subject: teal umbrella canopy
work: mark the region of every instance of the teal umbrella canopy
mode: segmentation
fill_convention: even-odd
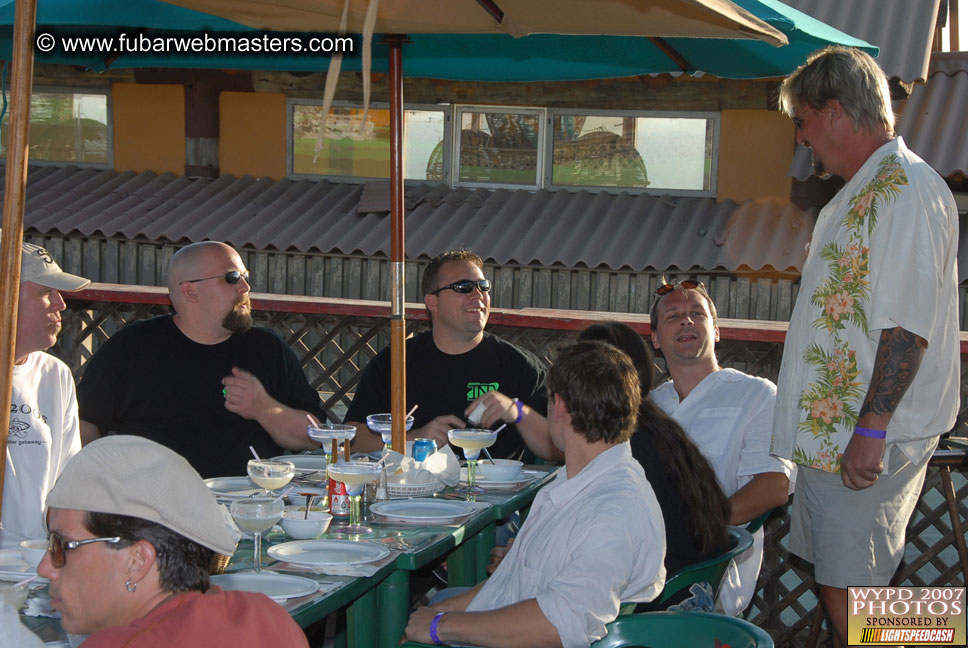
[[[703,73],[725,78],[742,79],[784,76],[801,64],[810,52],[830,44],[858,47],[876,56],[878,49],[775,0],[733,0],[736,4],[783,33],[790,42],[779,48],[758,40],[711,38],[669,38],[663,40],[680,56],[674,60],[652,38],[633,36],[535,34],[516,38],[506,34],[411,34],[404,48],[403,67],[404,76],[473,81],[559,81],[612,78],[671,72]],[[295,47],[308,48],[310,38],[333,39],[335,35],[262,31],[222,18],[155,0],[38,0],[36,62],[79,65],[94,70],[147,67],[282,70],[307,72],[327,70],[331,56],[325,53],[292,52]],[[14,0],[0,0],[0,57],[9,59]],[[352,51],[344,54],[343,71],[361,71],[361,36],[351,33]],[[374,38],[372,72],[388,71],[388,50],[378,37]],[[50,52],[41,51],[41,35],[54,45]],[[266,53],[274,44],[290,51]],[[147,47],[168,51],[143,51]],[[222,51],[210,51],[215,44]]]

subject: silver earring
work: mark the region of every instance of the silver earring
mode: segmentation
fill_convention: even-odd
[[[136,591],[137,587],[137,583],[133,583],[132,584],[130,580],[126,581],[125,586],[127,591],[133,593]]]

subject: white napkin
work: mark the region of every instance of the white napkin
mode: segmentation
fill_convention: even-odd
[[[402,484],[423,484],[438,480],[449,486],[454,486],[459,482],[460,470],[458,459],[448,445],[432,454],[423,462],[421,466],[410,457],[403,458],[399,465],[400,472],[396,472],[390,478],[392,482]]]

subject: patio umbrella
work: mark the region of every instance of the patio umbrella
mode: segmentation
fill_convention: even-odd
[[[619,77],[672,71],[709,72],[730,79],[785,75],[803,60],[806,53],[831,42],[872,48],[774,0],[528,0],[390,0],[380,5],[354,0],[348,3],[347,31],[361,28],[367,9],[379,7],[372,24],[375,32],[408,32],[407,61],[402,60],[399,38],[394,44],[376,43],[372,50],[372,70],[391,72],[391,175],[392,347],[401,351],[393,356],[401,378],[394,388],[394,412],[403,412],[403,231],[402,130],[402,76],[504,81],[559,80]],[[136,27],[148,28],[148,35],[252,34],[258,29],[335,32],[344,5],[342,0],[176,0],[171,4],[157,0],[38,0],[37,17],[38,31],[60,36],[100,35]],[[37,61],[81,65],[94,69],[129,67],[178,67],[312,71],[324,69],[330,64],[327,56],[271,56],[199,53],[171,54],[71,55],[57,48],[48,53],[35,50]],[[14,11],[22,2],[0,0],[0,58],[9,58]],[[363,70],[361,58],[349,58],[342,62],[347,71]],[[200,11],[211,11],[227,17],[214,16]],[[773,47],[789,40],[787,47]]]

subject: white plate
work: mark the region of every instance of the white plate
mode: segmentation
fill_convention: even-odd
[[[36,570],[32,568],[25,562],[21,559],[19,548],[0,550],[0,580],[5,581],[18,581],[36,574]],[[44,583],[48,582],[47,578],[39,577],[34,583]]]
[[[337,567],[376,562],[390,555],[389,549],[382,546],[364,541],[332,540],[303,540],[277,544],[268,549],[268,555],[277,560],[297,565],[313,567]]]
[[[224,590],[235,590],[262,593],[268,596],[276,602],[282,602],[287,599],[305,596],[316,592],[319,588],[319,583],[311,579],[299,576],[267,573],[234,573],[230,574],[215,575],[210,577],[212,584],[217,585]]]
[[[443,500],[426,498],[390,501],[373,503],[370,507],[371,512],[393,520],[408,522],[420,522],[451,523],[473,513],[478,509],[465,502]]]
[[[518,479],[511,481],[504,481],[488,480],[485,475],[479,470],[477,476],[477,485],[485,490],[490,489],[498,490],[499,489],[512,487],[528,483],[539,477],[539,472],[533,471],[523,470]],[[466,484],[467,480],[467,475],[466,468],[462,468],[460,479],[462,483]]]
[[[326,466],[326,460],[325,455],[284,455],[271,458],[274,460],[291,462],[294,465],[297,477],[315,472],[324,470]]]
[[[204,480],[209,489],[218,497],[228,499],[235,499],[248,497],[254,494],[259,494],[264,493],[264,489],[260,488],[246,476],[239,477],[223,477],[211,478]]]

